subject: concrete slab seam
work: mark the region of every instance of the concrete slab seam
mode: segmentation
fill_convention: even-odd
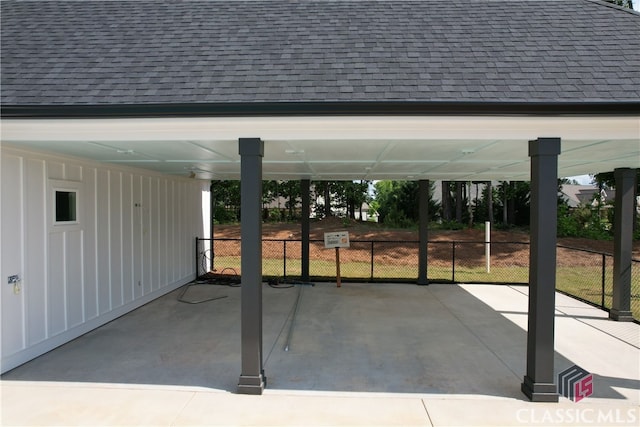
[[[197,392],[193,392],[190,397],[179,410],[178,410],[174,416],[173,420],[168,424],[171,426],[175,426],[177,421],[182,414],[185,409],[186,409],[196,396]]]
[[[435,426],[427,408],[426,404],[425,399],[421,399],[421,401],[428,419],[431,426],[432,427],[434,427]]]
[[[289,322],[289,320],[292,316],[293,313],[295,309],[295,299],[294,302],[281,327],[267,356],[264,362],[265,367],[266,367],[271,355],[275,348],[283,333],[286,326]]]

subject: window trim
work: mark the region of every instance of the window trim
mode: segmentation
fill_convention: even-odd
[[[68,231],[75,229],[80,229],[83,221],[82,196],[82,183],[78,181],[57,180],[49,179],[49,185],[50,189],[49,194],[50,207],[49,212],[49,223],[52,229]],[[58,221],[57,218],[56,206],[57,202],[57,192],[62,192],[75,193],[75,220],[71,221]]]

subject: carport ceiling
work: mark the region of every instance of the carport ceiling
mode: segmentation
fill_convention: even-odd
[[[619,117],[593,116],[584,117],[476,116],[412,116],[324,117],[257,117],[86,119],[3,120],[1,137],[4,143],[90,159],[95,161],[148,169],[167,174],[188,176],[194,172],[199,179],[240,179],[239,137],[258,137],[265,140],[264,179],[304,179],[331,180],[384,179],[407,180],[427,179],[464,180],[529,180],[528,141],[539,137],[562,137],[562,153],[559,159],[560,177],[607,171],[620,167],[640,167],[640,116]]]

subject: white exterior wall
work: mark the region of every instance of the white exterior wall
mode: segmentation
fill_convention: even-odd
[[[200,182],[146,171],[45,154],[3,145],[0,149],[1,165],[0,244],[1,371],[5,372],[154,299],[194,279],[194,241],[196,236],[202,236],[202,199]],[[54,225],[54,192],[56,188],[78,190],[78,224]],[[20,275],[19,290],[8,284],[8,276]]]

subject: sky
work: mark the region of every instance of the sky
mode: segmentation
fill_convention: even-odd
[[[568,179],[577,181],[578,183],[582,185],[586,185],[591,184],[591,177],[588,175],[581,175],[577,176],[567,177]]]

